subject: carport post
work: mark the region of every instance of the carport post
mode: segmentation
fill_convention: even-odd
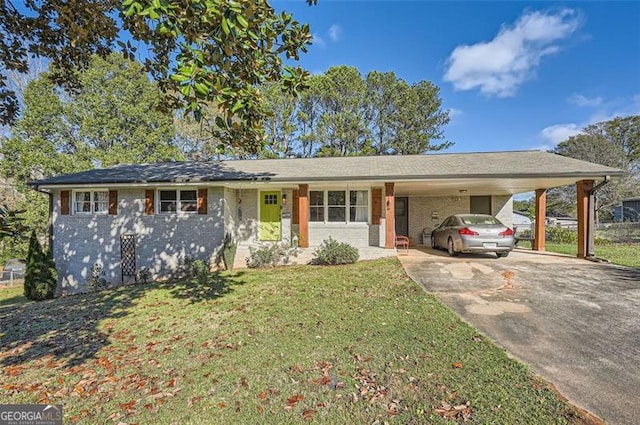
[[[533,244],[532,249],[538,251],[545,251],[545,237],[546,203],[546,189],[536,189],[535,194],[535,223]]]
[[[394,187],[394,183],[385,183],[385,249],[391,249],[395,248],[395,208]]]
[[[577,201],[577,251],[578,249],[577,258],[584,258],[587,256],[588,248],[588,233],[589,223],[590,193],[594,186],[594,180],[581,180],[576,183]]]
[[[309,212],[308,191],[308,184],[299,184],[298,209],[297,208],[298,218],[298,225],[299,239],[298,246],[301,248],[309,248],[309,237],[308,216]]]

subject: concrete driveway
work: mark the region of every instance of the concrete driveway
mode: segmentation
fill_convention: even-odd
[[[486,335],[516,358],[529,364],[532,370],[550,382],[573,403],[595,414],[610,424],[640,424],[640,270],[590,262],[566,256],[515,251],[507,258],[498,259],[492,254],[469,254],[451,259],[445,252],[426,249],[420,251],[414,249],[399,257],[409,276],[441,300],[468,322]]]

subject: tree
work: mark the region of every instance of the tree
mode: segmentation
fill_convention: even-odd
[[[27,259],[24,286],[24,295],[29,299],[35,301],[40,301],[53,298],[55,295],[57,280],[51,252],[45,253],[37,238],[35,230],[33,231],[30,238]]]
[[[443,139],[442,127],[449,122],[448,112],[441,109],[442,100],[439,96],[439,88],[428,81],[421,81],[413,85],[408,84],[395,76],[394,72],[382,73],[373,71],[366,76],[367,92],[366,97],[372,124],[373,143],[377,154],[388,154],[399,155],[422,154],[428,151],[438,151],[449,147],[454,144],[447,141],[437,144],[432,144],[433,141]]]
[[[81,86],[74,69],[87,69],[94,54],[105,57],[118,46],[125,56],[133,60],[138,44],[145,53],[145,69],[159,82],[159,86],[166,95],[164,107],[183,109],[199,121],[204,112],[203,104],[218,103],[224,116],[215,120],[214,137],[218,131],[232,134],[247,151],[257,151],[262,145],[262,119],[265,112],[257,86],[268,81],[279,82],[284,89],[294,92],[304,88],[308,72],[284,64],[283,58],[297,60],[311,40],[308,25],[301,25],[286,13],[277,14],[266,0],[184,0],[171,2],[152,0],[56,0],[26,1],[23,8],[16,8],[11,0],[0,1],[0,68],[22,72],[28,71],[27,56],[32,55],[49,58],[57,72],[50,75],[53,81],[70,91]],[[0,123],[11,123],[17,117],[19,106],[14,92],[7,87],[6,78],[3,74],[0,78]]]
[[[172,113],[160,110],[161,97],[155,84],[149,81],[140,64],[113,53],[105,59],[96,56],[92,58],[89,68],[78,77],[81,88],[72,95],[72,101],[66,103],[65,117],[72,125],[71,130],[76,132],[75,137],[86,150],[86,159],[92,162],[94,166],[108,166],[124,162],[131,163],[156,162],[182,158],[182,154],[173,143],[174,133]]]
[[[599,219],[609,220],[613,218],[613,209],[623,198],[633,196],[640,192],[640,116],[629,116],[591,125],[585,128],[583,132],[560,143],[552,152],[558,154],[596,163],[628,171],[629,175],[615,179],[597,193],[597,205]],[[575,185],[549,190],[549,208],[551,212],[560,215],[567,215],[575,211]]]

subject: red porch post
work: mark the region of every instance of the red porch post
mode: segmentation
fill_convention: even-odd
[[[535,223],[533,244],[532,249],[538,251],[545,251],[545,237],[546,203],[546,189],[537,189],[535,192]]]
[[[309,209],[308,192],[308,184],[300,184],[298,194],[298,206],[297,210],[298,216],[299,243],[298,246],[302,248],[309,248],[309,239],[308,216]]]
[[[394,183],[385,183],[385,248],[391,249],[395,248],[395,206],[394,187]]]
[[[594,185],[594,180],[581,180],[576,183],[577,199],[577,229],[578,233],[577,237],[578,251],[577,256],[580,258],[585,258],[587,254],[587,234],[589,213],[588,215],[589,207],[589,193]]]

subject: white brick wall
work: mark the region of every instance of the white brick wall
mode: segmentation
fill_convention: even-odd
[[[175,215],[156,214],[152,216],[144,215],[145,189],[118,189],[118,214],[114,216],[108,215],[60,215],[60,191],[54,191],[54,202],[53,221],[54,227],[53,250],[62,290],[70,292],[81,291],[90,276],[93,265],[97,263],[101,264],[105,273],[104,277],[108,282],[121,283],[120,254],[120,235],[131,233],[136,234],[136,268],[145,267],[151,271],[153,278],[168,276],[177,269],[180,259],[188,256],[214,262],[222,245],[224,234],[224,201],[222,188],[208,188],[208,215],[193,214]]]
[[[470,209],[470,198],[467,196],[463,197],[455,196],[409,196],[409,235],[417,243],[422,243],[422,233],[424,228],[431,230],[437,226],[447,217],[454,214],[460,214],[469,213]],[[494,195],[492,198],[492,214],[506,225],[512,228],[512,197],[509,195]],[[437,218],[432,218],[433,212],[437,213]]]

